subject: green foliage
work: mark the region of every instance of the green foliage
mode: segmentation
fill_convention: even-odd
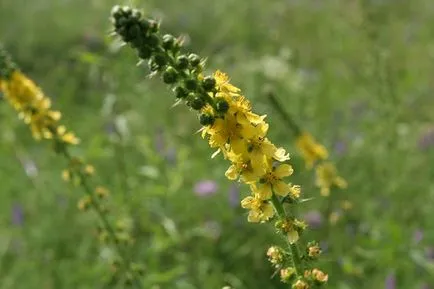
[[[188,49],[208,58],[208,68],[225,70],[259,111],[267,114],[273,139],[291,152],[295,170],[294,183],[302,184],[304,197],[314,199],[303,204],[303,211],[319,211],[323,214],[322,227],[310,229],[307,238],[321,241],[324,251],[320,267],[329,273],[329,288],[383,288],[387,278],[394,275],[399,288],[419,288],[424,284],[434,284],[434,262],[426,253],[434,248],[433,204],[434,198],[434,127],[432,85],[434,65],[432,61],[434,5],[428,0],[402,1],[372,1],[254,0],[247,2],[230,0],[214,1],[155,1],[132,1],[148,14],[164,21],[163,31],[185,36]],[[145,265],[144,288],[221,288],[227,284],[235,288],[287,288],[276,279],[264,253],[272,242],[279,242],[275,232],[247,223],[245,211],[232,204],[236,190],[224,176],[226,165],[222,159],[210,160],[212,152],[195,132],[200,126],[195,116],[182,106],[170,108],[176,99],[159,79],[147,80],[147,69],[131,65],[137,58],[132,49],[120,49],[120,43],[109,37],[111,1],[0,0],[0,39],[13,55],[16,63],[41,86],[64,116],[66,125],[81,138],[83,144],[75,149],[95,165],[98,178],[113,192],[118,211],[128,216],[134,224],[136,240],[132,256]],[[0,288],[117,288],[110,285],[110,272],[104,262],[113,252],[99,244],[95,237],[96,217],[77,210],[76,204],[83,192],[63,184],[59,174],[66,163],[52,154],[46,144],[33,142],[30,133],[7,104],[0,100]],[[270,86],[301,125],[328,147],[340,173],[350,183],[347,190],[333,191],[330,198],[319,197],[312,171],[306,171],[302,159],[296,152],[291,132],[267,102],[266,91]],[[208,178],[219,185],[215,194],[200,196],[193,191],[196,183]],[[347,211],[339,208],[340,200],[349,200],[354,207]],[[325,217],[329,212],[341,218],[332,226]]]

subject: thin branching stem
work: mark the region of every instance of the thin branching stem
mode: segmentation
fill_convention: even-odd
[[[289,242],[288,238],[285,237],[289,250],[291,253],[291,257],[293,264],[294,267],[298,276],[302,276],[303,272],[303,266],[299,251],[299,249],[296,243],[293,243]],[[277,214],[280,219],[284,220],[288,218],[288,216],[283,205],[275,194],[273,194],[271,200],[273,206]]]

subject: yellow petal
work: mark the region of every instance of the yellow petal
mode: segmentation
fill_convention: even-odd
[[[272,189],[270,184],[266,183],[264,184],[260,184],[258,185],[256,190],[255,193],[259,194],[260,198],[264,200],[269,199],[271,198],[272,194]]]
[[[335,185],[339,188],[342,189],[346,189],[348,185],[346,181],[346,180],[341,177],[336,177],[334,181]]]
[[[325,197],[328,197],[330,194],[330,188],[328,187],[322,187],[320,191],[320,194]]]
[[[284,197],[285,196],[290,192],[291,188],[291,186],[280,180],[278,181],[273,183],[273,188],[276,194],[277,194]]]
[[[247,171],[243,171],[242,174],[241,178],[243,182],[247,183],[245,184],[250,184],[254,183],[258,181],[260,177],[260,173],[259,175],[258,172],[257,172],[253,170],[245,170]]]
[[[226,170],[225,175],[228,179],[232,180],[236,180],[238,178],[239,174],[238,170],[237,170],[236,166],[232,165]]]
[[[234,137],[236,138],[232,138],[229,143],[232,150],[235,154],[243,154],[247,152],[247,146],[244,140],[238,137]]]
[[[248,222],[256,223],[260,222],[261,218],[261,214],[259,212],[251,210],[248,215]]]
[[[272,205],[268,203],[269,204],[264,204],[262,208],[262,219],[263,221],[267,221],[269,219],[274,216],[274,211]]]
[[[274,174],[277,178],[281,178],[286,177],[292,175],[293,171],[293,169],[291,165],[287,164],[281,164],[275,169]]]
[[[211,159],[215,158],[221,151],[221,149],[218,149],[218,150],[214,152],[211,156]]]
[[[252,202],[253,204],[254,198],[251,196],[249,196],[245,198],[241,201],[241,207],[246,209],[250,209],[252,206]]]
[[[288,239],[288,241],[291,243],[289,244],[293,244],[297,242],[299,238],[299,235],[297,231],[295,230],[290,231],[287,235]]]
[[[296,199],[300,197],[301,189],[302,188],[298,185],[293,185],[290,189],[290,193],[292,198]]]
[[[263,141],[261,145],[261,150],[264,155],[269,158],[273,157],[275,154],[277,150],[277,149],[274,144],[273,144],[267,139]]]
[[[277,149],[272,157],[278,161],[282,162],[286,161],[290,159],[289,155],[290,154],[285,152],[287,151],[283,148],[281,147]]]

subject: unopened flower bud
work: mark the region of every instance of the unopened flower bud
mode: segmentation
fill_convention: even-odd
[[[189,61],[186,55],[181,55],[177,57],[176,62],[177,63],[177,67],[182,70],[187,69],[189,65]]]
[[[221,98],[216,101],[216,108],[217,112],[222,113],[226,113],[228,111],[229,107],[229,105],[227,101]]]
[[[171,49],[174,45],[175,41],[175,37],[169,34],[165,34],[162,39],[162,44],[163,48],[167,50],[171,50]]]
[[[176,82],[177,80],[178,75],[176,70],[173,67],[169,66],[163,73],[162,78],[163,76],[163,81],[167,84],[172,84]]]
[[[188,57],[188,58],[190,62],[193,67],[197,67],[200,63],[201,60],[199,56],[195,54],[190,54]]]
[[[183,87],[182,86],[178,86],[174,88],[175,96],[176,98],[180,99],[184,98],[188,95],[188,91]]]
[[[138,52],[139,57],[142,59],[149,59],[152,55],[152,49],[148,46],[140,46]]]
[[[146,39],[146,43],[151,47],[154,48],[158,46],[160,42],[160,38],[156,35],[154,34],[149,35]]]
[[[213,77],[209,76],[208,76],[203,79],[202,85],[206,92],[211,91],[215,88],[216,82],[216,81]]]
[[[139,21],[141,19],[142,15],[142,14],[139,10],[135,9],[132,12],[132,18],[137,21]]]
[[[195,91],[197,87],[197,80],[193,79],[186,79],[184,82],[186,88],[191,91]]]
[[[149,67],[151,71],[155,71],[159,70],[164,67],[167,63],[167,59],[166,59],[165,55],[161,54],[156,54],[151,57],[148,63]]]
[[[199,96],[193,96],[188,102],[188,103],[193,109],[198,110],[202,109],[205,105],[205,101]]]
[[[149,21],[149,30],[151,33],[155,33],[159,31],[159,24],[158,22],[153,20],[149,20],[148,23]]]
[[[202,113],[199,118],[200,124],[205,126],[214,124],[215,118],[212,114],[206,113]]]
[[[111,12],[111,16],[115,19],[118,20],[119,18],[123,16],[122,8],[118,5],[116,5],[112,8]]]
[[[132,14],[132,10],[131,8],[127,6],[123,6],[121,10],[122,10],[123,15],[127,16],[131,16]]]

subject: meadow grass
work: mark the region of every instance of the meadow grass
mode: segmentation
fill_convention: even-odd
[[[432,80],[434,76],[432,30],[434,6],[429,0],[403,1],[264,1],[157,1],[129,1],[163,23],[162,30],[187,37],[186,48],[208,57],[207,66],[210,72],[218,68],[230,73],[232,83],[241,88],[259,112],[268,115],[271,139],[290,151],[295,172],[292,182],[302,184],[304,196],[313,200],[303,203],[300,210],[311,224],[305,239],[319,240],[324,251],[319,264],[329,275],[329,288],[431,288],[434,283],[434,227],[432,223],[434,140]],[[114,1],[48,1],[0,0],[0,39],[22,69],[43,88],[63,115],[63,122],[81,138],[82,145],[72,150],[96,166],[98,179],[111,189],[117,211],[128,217],[125,222],[134,221],[136,241],[132,250],[134,257],[145,265],[144,288],[220,288],[227,285],[237,288],[289,288],[270,276],[275,272],[266,261],[265,252],[270,244],[280,242],[272,228],[246,223],[246,213],[238,203],[249,191],[230,182],[223,175],[228,166],[222,158],[210,159],[211,151],[196,132],[200,127],[196,119],[186,107],[173,107],[171,92],[157,79],[147,79],[148,69],[135,67],[136,57],[131,49],[122,48],[109,36],[109,14]],[[96,219],[77,210],[77,204],[83,193],[64,184],[60,174],[67,163],[51,153],[47,144],[34,142],[29,131],[3,99],[0,103],[0,288],[104,288],[109,282],[106,261],[114,252],[94,240]],[[328,198],[323,198],[315,184],[314,172],[306,169],[304,161],[297,151],[294,135],[269,102],[266,95],[271,89],[300,126],[328,148],[331,159],[348,183],[346,190],[333,190]],[[349,201],[353,208],[341,204]]]

